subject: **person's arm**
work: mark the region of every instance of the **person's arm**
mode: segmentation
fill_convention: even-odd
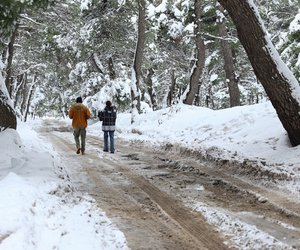
[[[70,108],[69,113],[69,118],[72,119],[73,119],[73,117],[74,113],[72,108]]]
[[[103,121],[103,111],[98,111],[98,115],[99,121]]]

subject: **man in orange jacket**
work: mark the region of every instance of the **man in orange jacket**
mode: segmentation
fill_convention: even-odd
[[[84,105],[82,103],[82,99],[83,98],[79,97],[76,99],[76,103],[72,105],[69,111],[69,118],[72,119],[72,126],[74,131],[73,134],[74,136],[77,149],[76,153],[80,155],[80,150],[83,155],[85,152],[85,145],[86,133],[87,121],[90,117],[90,112],[88,108]],[[81,143],[80,145],[79,136],[81,139]]]

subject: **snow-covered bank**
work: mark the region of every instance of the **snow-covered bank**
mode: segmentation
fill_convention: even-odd
[[[217,148],[224,150],[222,156],[225,158],[260,160],[266,161],[267,165],[276,164],[284,165],[287,171],[295,172],[299,169],[292,167],[300,163],[300,152],[299,147],[291,147],[286,132],[283,128],[273,108],[269,102],[255,105],[232,108],[214,111],[210,109],[199,107],[184,105],[179,105],[166,109],[141,115],[134,124],[130,124],[129,114],[119,114],[117,124],[121,137],[129,139],[143,140],[155,143],[177,143],[194,150]]]
[[[8,129],[0,133],[0,150],[1,154],[0,163],[0,246],[1,250],[61,249],[63,250],[74,249],[128,249],[123,233],[119,231],[96,205],[94,200],[75,191],[68,180],[62,163],[53,149],[38,138],[37,134],[26,125],[19,122],[18,127],[18,132]]]

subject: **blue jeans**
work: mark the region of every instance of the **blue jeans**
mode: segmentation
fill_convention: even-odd
[[[108,138],[109,136],[110,146],[110,152],[113,153],[115,152],[114,143],[114,131],[104,131],[104,151],[107,151],[108,152],[109,147]]]

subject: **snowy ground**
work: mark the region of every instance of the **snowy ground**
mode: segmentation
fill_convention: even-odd
[[[89,197],[75,191],[67,179],[68,175],[64,170],[64,166],[57,156],[56,152],[46,143],[38,138],[36,133],[25,124],[19,123],[18,132],[11,130],[6,130],[0,133],[1,142],[5,142],[0,145],[1,156],[0,163],[0,243],[0,250],[27,250],[36,249],[40,250],[55,249],[67,250],[86,249],[90,250],[97,249],[128,249],[124,235],[110,221],[102,211],[97,208],[95,202]]]
[[[239,107],[214,111],[210,109],[199,107],[183,105],[179,105],[166,109],[141,115],[137,121],[132,125],[130,123],[130,114],[120,114],[118,118],[118,131],[120,137],[130,140],[146,141],[155,145],[170,144],[182,146],[201,153],[204,156],[220,160],[228,160],[229,162],[248,163],[257,165],[260,170],[274,176],[284,176],[284,179],[291,179],[287,182],[282,182],[282,189],[292,193],[300,198],[300,145],[296,147],[291,147],[287,134],[280,122],[274,109],[271,104],[268,102],[255,105]]]
[[[64,250],[73,249],[127,249],[126,240],[123,234],[115,227],[101,210],[97,208],[92,198],[77,192],[69,181],[63,164],[52,147],[40,139],[30,126],[38,126],[38,121],[27,124],[18,123],[18,132],[9,129],[0,133],[0,140],[5,143],[0,144],[1,157],[0,162],[0,197],[1,201],[0,216],[0,250],[13,249],[60,249]],[[292,195],[299,198],[300,152],[299,147],[291,147],[286,133],[282,127],[270,102],[256,105],[216,111],[203,108],[180,105],[167,109],[141,115],[134,125],[130,125],[130,114],[118,114],[116,136],[131,140],[143,141],[159,145],[168,143],[180,145],[188,148],[219,159],[242,162],[246,159],[255,162],[270,172],[291,176],[290,181],[281,182],[282,188],[287,190]],[[89,126],[88,133],[100,134],[100,123]]]

